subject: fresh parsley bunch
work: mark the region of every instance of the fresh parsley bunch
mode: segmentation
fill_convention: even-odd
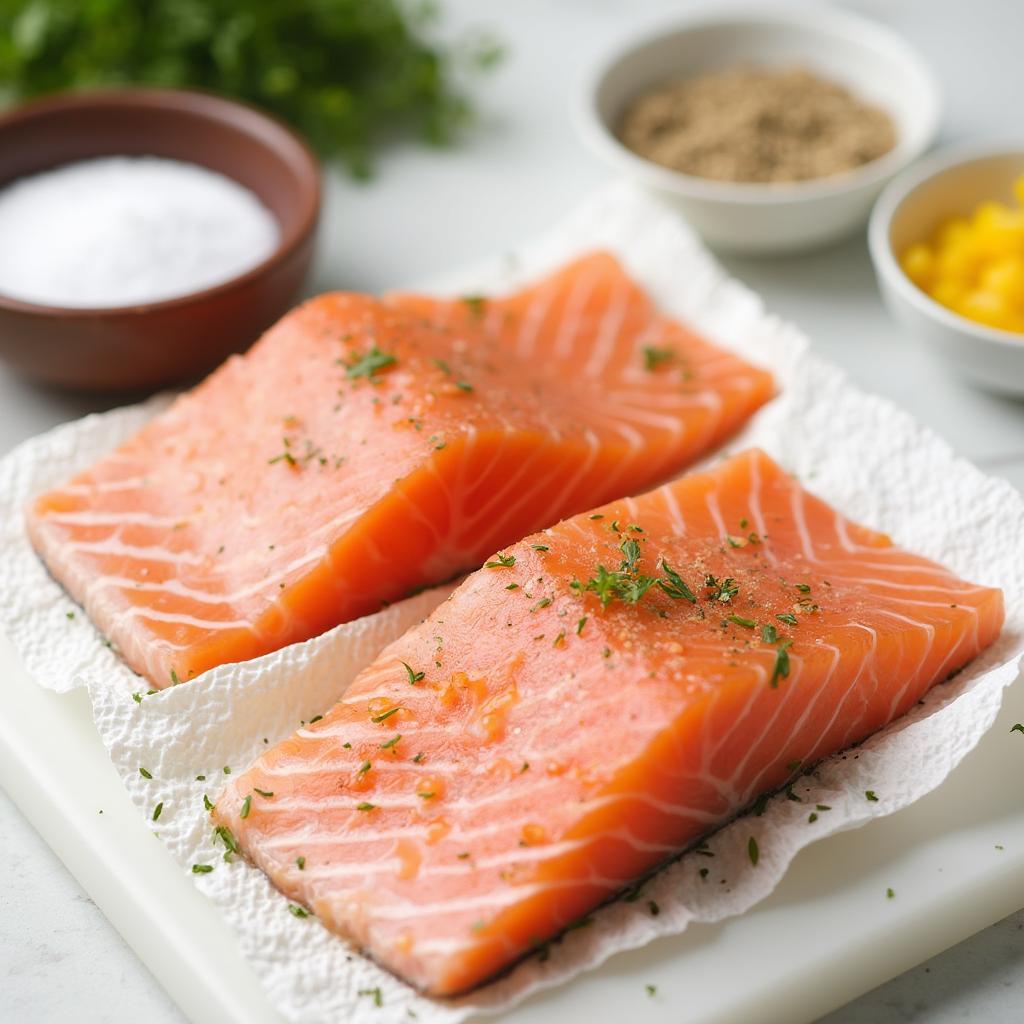
[[[357,176],[369,173],[374,145],[385,138],[411,132],[436,145],[450,142],[470,114],[468,102],[456,79],[462,66],[489,67],[501,56],[495,44],[480,40],[463,55],[430,40],[426,34],[437,13],[434,4],[396,0],[0,0],[0,88],[13,98],[64,89],[129,84],[206,88],[258,104],[295,125],[325,156],[340,157]]]

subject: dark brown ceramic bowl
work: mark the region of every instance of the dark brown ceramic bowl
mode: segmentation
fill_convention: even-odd
[[[300,289],[311,262],[320,205],[319,168],[307,145],[284,125],[256,109],[211,94],[181,90],[128,88],[109,91],[60,94],[23,104],[0,117],[0,187],[17,178],[77,160],[109,155],[152,155],[197,163],[226,175],[252,190],[273,214],[281,228],[279,246],[268,259],[242,275],[208,289],[177,298],[117,308],[76,309],[33,304],[0,295],[0,355],[21,374],[42,383],[79,391],[106,392],[149,390],[194,378],[218,364],[230,353],[244,349],[289,308]]]

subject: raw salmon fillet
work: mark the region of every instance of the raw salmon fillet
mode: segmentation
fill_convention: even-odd
[[[564,516],[668,478],[737,429],[772,393],[771,377],[660,316],[611,255],[588,255],[532,288],[507,298],[450,302],[406,296],[384,301],[356,294],[331,294],[309,301],[274,326],[247,355],[233,358],[112,454],[31,505],[27,519],[30,538],[50,569],[135,670],[160,687],[300,641],[479,564],[488,553]]]
[[[427,620],[387,648],[324,718],[268,751],[218,796],[213,818],[279,889],[410,983],[432,994],[454,994],[483,982],[794,775],[794,764],[807,765],[861,740],[899,716],[993,641],[1004,621],[1001,591],[964,582],[939,565],[895,547],[887,536],[853,523],[802,488],[761,451],[750,450],[704,472],[570,519],[505,549],[469,578]]]

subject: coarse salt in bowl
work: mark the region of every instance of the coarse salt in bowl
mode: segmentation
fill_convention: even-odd
[[[149,237],[157,249],[173,240],[174,250],[149,254],[167,268],[167,280],[119,281],[117,288],[138,285],[150,290],[106,304],[42,301],[0,293],[0,356],[18,373],[37,382],[80,391],[119,393],[150,390],[194,379],[252,343],[293,304],[311,265],[320,207],[319,166],[310,149],[289,127],[255,108],[213,94],[179,89],[126,88],[58,94],[16,106],[0,117],[0,187],[27,186],[41,173],[106,158],[151,158],[204,168],[226,181],[236,201],[240,194],[272,218],[272,228],[259,212],[248,220],[264,222],[239,248],[233,244],[210,259],[224,241],[214,238],[219,214],[196,203],[178,219],[183,238],[164,219]],[[104,269],[107,287],[120,264],[107,253],[83,274]],[[68,225],[55,226],[62,248]],[[198,269],[206,270],[205,281],[187,277]],[[131,225],[121,224],[122,235],[132,236]],[[188,267],[190,245],[194,264]]]
[[[281,234],[271,213],[252,192],[229,178],[196,164],[150,156],[107,156],[75,162],[23,178],[0,189],[0,294],[27,302],[78,308],[99,308],[148,303],[180,297],[224,282],[253,268],[272,254]]]
[[[669,24],[648,31],[598,64],[581,89],[576,107],[576,122],[584,141],[613,169],[633,179],[680,211],[707,242],[726,251],[755,253],[795,251],[827,244],[852,233],[866,222],[872,203],[886,183],[931,144],[939,124],[940,94],[933,75],[915,50],[891,30],[850,13],[818,5],[793,9],[718,6],[673,19]],[[857,97],[886,111],[894,121],[897,139],[893,149],[872,162],[832,177],[792,182],[754,183],[727,182],[687,175],[645,159],[623,145],[616,132],[627,106],[645,91],[671,81],[742,64],[769,67],[802,66],[845,87]]]

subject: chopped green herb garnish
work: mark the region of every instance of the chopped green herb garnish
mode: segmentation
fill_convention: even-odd
[[[207,794],[204,794],[203,798],[204,806],[205,810],[209,812],[213,810],[215,805],[211,802]]]
[[[464,860],[469,858],[471,854],[467,851],[462,851],[457,854],[457,859]]]
[[[297,466],[297,461],[291,453],[287,451],[285,451],[267,460],[269,465],[273,465],[283,461],[290,466]]]
[[[656,582],[656,578],[640,575],[633,575],[625,571],[609,572],[603,565],[599,565],[595,576],[582,585],[583,590],[594,593],[601,602],[602,607],[607,607],[613,600],[618,599],[628,604],[637,604],[647,591]]]
[[[247,795],[243,801],[239,812],[239,816],[242,820],[248,817],[251,809],[252,798],[251,795]]]
[[[759,848],[756,840],[752,835],[748,842],[747,850],[750,861],[753,866],[757,866],[759,859]]]
[[[893,888],[889,887],[886,892],[887,899],[893,899],[895,895]]]
[[[733,614],[732,614],[727,617],[728,621],[745,628],[754,629],[756,625],[756,621]]]
[[[306,862],[305,856],[298,856],[295,862],[298,869],[300,870],[304,870]]]
[[[414,671],[408,663],[402,661],[401,663],[404,667],[408,676],[408,680],[411,685],[414,685],[423,679],[426,674],[422,671]]]
[[[170,678],[173,685],[177,685],[180,681],[176,673],[175,669],[172,668],[170,672]]]
[[[810,593],[811,589],[810,585],[803,583],[799,583],[794,585],[795,589],[799,592],[804,593]]]
[[[422,763],[425,758],[425,753],[421,751],[416,754],[412,759],[414,763]]]
[[[659,348],[651,346],[647,346],[642,349],[643,362],[645,370],[653,372],[660,366],[671,362],[675,356],[675,351],[670,348]]]
[[[141,694],[137,692],[132,692],[132,700],[138,704],[141,704],[142,700]]]
[[[462,380],[455,382],[455,386],[460,390],[464,392],[471,392],[474,390],[473,385],[466,381]]]
[[[352,746],[350,742],[346,742],[342,745],[344,749],[351,749],[351,745]]]
[[[631,538],[623,540],[620,545],[624,558],[620,568],[623,571],[634,573],[636,569],[636,564],[640,556],[640,547],[638,542]]]
[[[314,716],[309,720],[309,724],[311,725],[323,719],[323,714],[319,714]]]
[[[809,823],[813,823],[817,821],[819,816],[816,812],[812,812],[809,814],[808,821]]]
[[[790,672],[790,661],[788,650],[792,642],[788,640],[782,640],[776,651],[775,660],[772,673],[770,680],[770,687],[777,688],[780,679],[787,678]]]
[[[585,616],[578,620],[575,629],[576,635],[581,635],[589,617]]]
[[[682,599],[692,603],[696,603],[696,597],[689,587],[677,572],[663,559],[660,566],[667,579],[658,579],[658,586],[670,597],[674,599]]]
[[[484,564],[484,568],[511,567],[515,565],[516,559],[514,555],[507,555],[503,553],[498,553],[494,560],[489,561]]]
[[[224,775],[229,775],[231,774],[231,770],[230,766],[223,766],[222,770]]]
[[[797,626],[799,623],[795,615],[788,613],[784,613],[776,615],[777,619],[791,626]]]
[[[649,997],[654,997],[657,993],[657,989],[655,985],[651,984],[645,984],[645,991]]]
[[[304,908],[295,904],[289,904],[288,910],[295,918],[309,918],[309,912]]]
[[[762,639],[765,643],[774,644],[778,639],[778,634],[776,628],[770,624],[763,624],[761,632]]]
[[[163,802],[158,802],[153,811],[151,820],[155,822],[158,820],[162,812],[163,806]]]
[[[214,869],[212,865],[196,863],[192,865],[191,870],[193,874],[203,874],[212,872]]]
[[[380,723],[386,720],[401,710],[401,706],[397,706],[377,715],[372,717],[371,720],[374,723]]]
[[[139,766],[139,772],[142,777],[148,780],[152,779],[152,774],[144,767]]]
[[[214,836],[222,841],[228,853],[236,854],[240,851],[236,840],[231,831],[226,826],[217,826],[214,830]]]
[[[362,989],[358,990],[357,995],[362,996],[369,996],[373,998],[374,1004],[377,1008],[383,1006],[383,997],[381,988],[379,986],[371,989]]]
[[[195,781],[205,781],[206,779],[206,774],[202,774],[195,777]]]
[[[75,612],[73,611],[69,611],[65,613],[68,620],[73,620],[75,617]]]
[[[468,295],[462,297],[462,301],[467,307],[470,313],[475,317],[479,318],[484,314],[487,301],[486,297],[479,295]]]
[[[872,790],[866,790],[865,795],[866,799],[870,802],[878,802],[878,797],[876,793]]]
[[[505,589],[508,590],[512,590],[519,589],[519,585],[513,582],[507,585]]]
[[[434,798],[437,794],[433,791],[427,791],[423,792],[417,792],[417,796],[422,799],[426,800]]]
[[[374,344],[368,353],[346,365],[346,377],[351,380],[362,378],[372,379],[377,373],[396,364],[397,360],[393,355],[383,352]]]
[[[734,578],[728,577],[721,580],[709,574],[705,576],[704,585],[710,593],[708,597],[721,603],[730,603],[739,591],[739,586]]]
[[[265,798],[271,798],[275,795],[273,791],[265,791],[254,787],[254,792],[261,796]]]
[[[599,520],[604,518],[604,514],[594,513],[596,514],[591,514],[588,518],[591,520]]]
[[[449,365],[445,360],[438,358],[433,358],[432,361],[444,374],[450,376],[451,374],[451,370]]]
[[[1010,732],[1019,732],[1024,734],[1024,723],[1015,723],[1011,728]]]
[[[545,552],[549,551],[551,549],[545,545],[535,544],[531,545],[533,549],[538,551]]]
[[[362,812],[366,812],[371,811],[376,808],[374,804],[366,801],[363,801],[356,805],[355,809]]]
[[[660,908],[657,902],[652,899],[647,902],[647,904],[649,911],[652,916],[658,916],[660,913]]]
[[[360,766],[358,770],[358,775],[364,775],[372,769],[372,764],[369,760],[365,760]]]
[[[393,738],[381,744],[380,745],[380,749],[385,749],[385,750],[394,748],[401,739],[401,734],[396,734]]]

